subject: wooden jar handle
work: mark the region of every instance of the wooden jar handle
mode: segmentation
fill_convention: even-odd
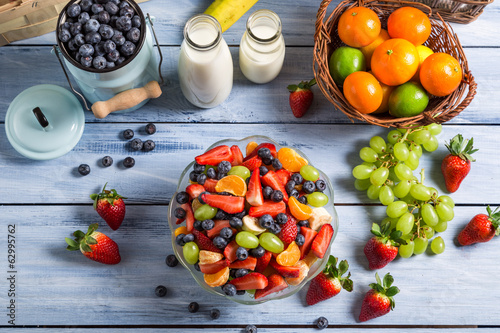
[[[98,101],[92,105],[92,110],[96,118],[102,119],[111,113],[111,112],[128,109],[137,105],[143,101],[150,98],[156,98],[160,96],[162,92],[160,87],[157,81],[151,81],[141,88],[136,88],[124,91],[118,94],[106,101]]]

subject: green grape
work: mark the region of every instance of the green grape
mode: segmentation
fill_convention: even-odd
[[[418,168],[419,162],[419,158],[414,150],[410,151],[409,152],[408,157],[406,161],[405,160],[405,164],[413,170],[415,170]]]
[[[187,242],[183,247],[183,255],[187,263],[193,265],[197,263],[198,262],[199,254],[199,250],[198,245],[194,242]]]
[[[454,217],[454,213],[453,208],[444,203],[440,203],[436,204],[435,208],[440,220],[440,221],[444,221],[446,222],[451,221]]]
[[[266,231],[259,236],[259,241],[261,246],[268,251],[275,253],[279,253],[283,251],[284,249],[284,245],[282,241],[275,235]]]
[[[218,209],[210,206],[207,204],[205,204],[201,206],[194,212],[194,216],[196,220],[200,220],[201,221],[209,219],[213,219],[217,213]]]
[[[419,238],[414,239],[414,254],[421,254],[425,252],[427,248],[428,244],[428,240],[427,238],[423,238],[417,237]]]
[[[402,201],[394,201],[386,207],[386,213],[389,217],[393,217],[394,218],[399,217],[405,213],[408,209],[408,205],[406,202]]]
[[[411,212],[407,212],[400,216],[396,225],[396,230],[397,230],[401,231],[403,235],[409,234],[413,228],[414,224],[414,216]]]
[[[413,133],[413,138],[412,138],[414,142],[420,145],[422,145],[429,141],[431,137],[431,135],[430,131],[425,128],[422,129],[417,131]]]
[[[423,151],[421,146],[413,142],[412,142],[409,147],[410,151],[414,151],[416,154],[419,159],[422,155]]]
[[[437,198],[438,194],[438,191],[433,187],[428,187],[428,188],[431,192],[431,197],[436,198]]]
[[[382,186],[377,186],[372,184],[367,190],[367,195],[369,199],[374,200],[378,199],[379,197],[380,191]]]
[[[250,178],[251,173],[249,169],[247,167],[243,166],[233,166],[228,173],[228,175],[237,175],[244,179],[245,181],[249,176]]]
[[[397,128],[397,129],[400,133],[405,134],[408,130],[409,129],[403,128]]]
[[[386,147],[386,153],[389,154],[393,154],[394,150],[394,145],[390,143],[388,143]]]
[[[408,159],[409,155],[409,151],[407,145],[403,142],[396,142],[398,143],[394,144],[394,156],[397,160],[401,161],[405,161]]]
[[[452,198],[446,195],[442,195],[438,197],[437,201],[440,202],[447,204],[449,207],[454,208],[455,206],[455,204]]]
[[[416,199],[420,201],[428,201],[431,197],[431,191],[425,185],[418,183],[413,185],[412,186],[410,190],[410,195],[414,197]]]
[[[365,165],[362,164],[357,166],[353,169],[352,174],[356,179],[366,179],[370,178],[371,173],[375,170],[374,166],[372,167]]]
[[[399,198],[402,198],[407,196],[412,186],[412,182],[409,180],[403,180],[396,185],[393,190],[395,196]]]
[[[356,179],[354,183],[355,188],[359,191],[365,191],[372,185],[370,181],[370,179]]]
[[[360,151],[359,155],[362,160],[368,162],[372,163],[377,161],[378,157],[378,155],[376,151],[369,147],[363,147]]]
[[[423,231],[427,239],[431,239],[434,236],[435,232],[433,228],[429,226],[424,226],[423,228],[422,226],[422,231]]]
[[[408,195],[402,198],[400,198],[400,200],[405,202],[409,205],[411,205],[416,206],[418,203],[418,201],[409,194]]]
[[[257,248],[259,245],[259,239],[253,234],[247,231],[241,231],[236,234],[235,240],[238,245],[242,247],[249,248]]]
[[[439,220],[439,218],[436,211],[432,205],[428,203],[424,203],[426,204],[423,204],[420,210],[421,215],[425,223],[429,226],[434,227],[438,224]]]
[[[441,133],[442,129],[442,125],[441,124],[433,123],[426,126],[428,130],[429,130],[431,134],[435,136]]]
[[[388,133],[387,137],[387,141],[392,144],[395,145],[393,144],[397,143],[402,136],[402,133],[397,130],[392,130]]]
[[[401,180],[407,180],[412,178],[413,177],[413,173],[411,169],[406,165],[403,163],[398,163],[394,168],[395,173],[397,177]]]
[[[378,136],[373,136],[370,140],[370,146],[375,152],[379,154],[383,154],[385,152],[386,148],[386,143],[384,139],[382,137]]]
[[[408,240],[406,241],[407,245],[403,244],[399,246],[399,252],[400,256],[404,258],[408,258],[412,256],[413,255],[414,247],[414,241],[410,240]]]
[[[436,254],[440,254],[444,252],[445,248],[445,243],[441,236],[437,236],[439,237],[434,238],[431,243],[431,250]]]
[[[446,231],[447,227],[447,222],[443,221],[439,222],[434,228],[434,230],[437,232],[442,232]]]
[[[310,165],[305,165],[300,168],[300,175],[307,181],[312,181],[314,182],[318,180],[320,176],[320,175],[317,169],[314,167]]]
[[[390,223],[391,226],[390,227],[391,230],[396,228],[396,223],[397,225],[398,218],[385,217],[381,222],[381,227],[383,227],[386,223]]]
[[[438,140],[433,136],[431,136],[431,137],[427,142],[423,144],[423,148],[427,151],[429,152],[433,152],[433,151],[437,150],[437,149],[439,145]]]
[[[394,194],[390,186],[385,185],[383,186],[382,186],[379,192],[379,199],[382,204],[386,206],[394,201]]]
[[[307,196],[307,201],[311,206],[318,207],[322,207],[326,205],[328,203],[329,199],[327,195],[321,192],[313,192]]]
[[[371,173],[370,178],[370,180],[373,185],[380,186],[384,184],[387,179],[389,175],[389,171],[388,168],[384,167],[380,167]]]
[[[397,183],[399,180],[399,179],[396,175],[395,170],[394,172],[394,167],[390,167],[389,170],[389,174],[388,179],[392,181],[393,183]]]

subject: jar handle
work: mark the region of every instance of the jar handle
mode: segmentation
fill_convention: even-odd
[[[93,104],[91,108],[96,118],[102,119],[112,112],[127,109],[135,106],[147,99],[159,97],[162,93],[161,89],[157,81],[152,80],[141,88],[136,88],[124,91],[114,96],[106,101],[99,101]]]

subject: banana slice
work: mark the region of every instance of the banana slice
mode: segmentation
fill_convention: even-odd
[[[243,217],[242,221],[243,223],[242,230],[247,231],[255,235],[258,235],[266,231],[266,229],[260,226],[258,218],[252,217],[248,215]]]

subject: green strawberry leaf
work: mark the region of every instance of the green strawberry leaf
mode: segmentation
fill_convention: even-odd
[[[383,281],[383,286],[386,288],[390,288],[394,281],[394,278],[388,273],[384,276]]]
[[[92,252],[92,250],[89,245],[85,244],[87,243],[82,243],[81,245],[81,249],[85,252]]]
[[[96,239],[90,236],[89,235],[86,239],[86,243],[92,245],[96,244],[98,243]]]
[[[74,232],[73,235],[74,236],[78,239],[81,239],[85,237],[85,234],[80,230],[78,230]]]
[[[378,285],[382,286],[382,284],[379,274],[378,276],[378,272],[376,272],[375,277],[376,277],[376,281]]]
[[[346,260],[342,260],[339,264],[339,275],[341,276],[347,272],[349,268],[348,262]]]
[[[343,289],[349,292],[351,292],[353,289],[353,281],[349,278],[350,276],[350,272],[346,278],[340,280],[341,285]]]
[[[389,288],[388,288],[385,293],[388,297],[392,297],[399,293],[400,291],[398,287],[394,286],[393,286]]]
[[[380,237],[384,237],[383,236],[381,232],[380,227],[377,223],[373,223],[372,226],[371,232],[376,236]]]

